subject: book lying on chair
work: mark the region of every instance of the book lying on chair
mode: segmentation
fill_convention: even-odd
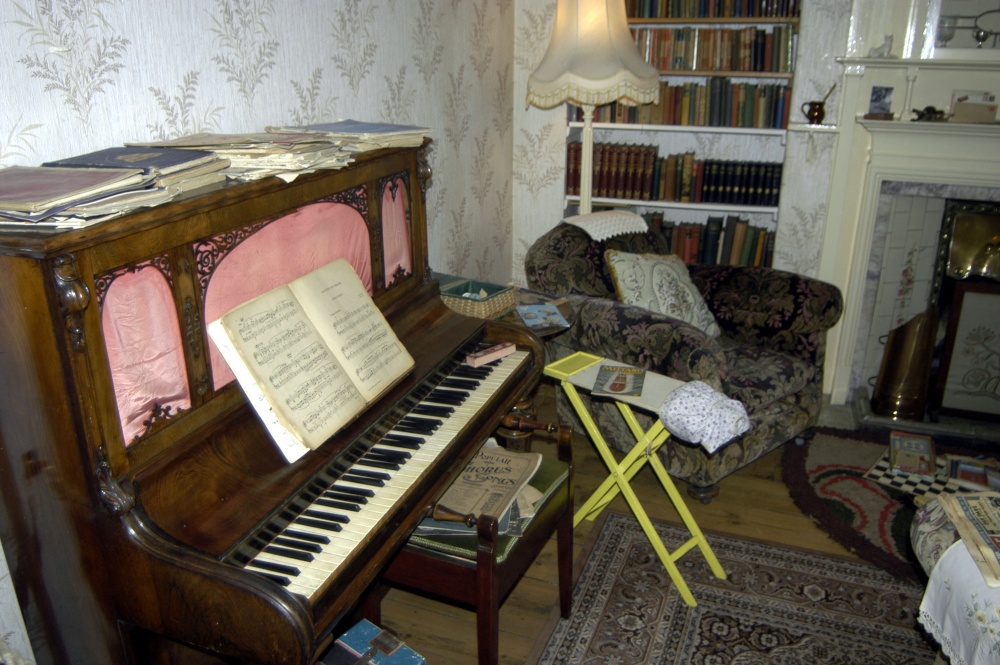
[[[402,378],[414,365],[414,361],[369,295],[351,265],[342,258],[238,306],[208,326],[209,333],[278,446],[289,462],[320,446]]]

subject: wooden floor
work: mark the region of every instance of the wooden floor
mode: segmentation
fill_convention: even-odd
[[[703,530],[721,532],[824,552],[849,555],[846,550],[832,540],[795,507],[781,478],[781,448],[723,480],[720,495],[707,505],[688,500],[688,507]],[[393,590],[383,603],[383,625],[396,633],[433,665],[475,664],[477,660],[474,613]],[[547,625],[558,610],[554,539],[501,608],[500,663],[507,665],[526,664]],[[575,485],[576,505],[580,504],[607,475],[606,469],[583,432],[574,435]],[[631,482],[652,519],[680,524],[679,517],[660,487],[652,471],[646,468]],[[552,386],[542,385],[537,398],[540,419],[554,416]],[[580,563],[578,554],[593,524],[585,520],[574,531],[574,563]],[[621,512],[629,511],[620,496],[610,508]],[[532,449],[549,453],[547,444],[541,443]],[[684,483],[677,481],[678,489],[686,496]],[[685,557],[698,557],[697,552],[690,552]]]

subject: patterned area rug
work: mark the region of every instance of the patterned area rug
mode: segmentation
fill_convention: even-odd
[[[537,663],[541,664],[786,665],[933,664],[936,650],[916,625],[916,615],[924,587],[903,581],[869,564],[709,532],[708,539],[729,578],[717,580],[697,550],[687,553],[677,562],[698,603],[693,609],[684,603],[633,517],[609,512],[583,567],[575,594],[571,618],[558,622]],[[657,523],[656,527],[671,552],[688,537],[683,527]]]
[[[785,446],[782,475],[796,505],[836,541],[865,560],[875,564],[895,575],[908,580],[921,581],[926,578],[912,552],[909,542],[909,530],[914,514],[913,503],[904,495],[863,476],[881,458],[888,446],[888,434],[818,428],[804,446]]]

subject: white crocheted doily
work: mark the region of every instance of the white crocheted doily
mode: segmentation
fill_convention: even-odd
[[[618,235],[629,233],[645,233],[648,229],[646,221],[639,215],[631,211],[619,210],[610,210],[568,217],[562,221],[573,224],[583,229],[592,239],[600,241]]]

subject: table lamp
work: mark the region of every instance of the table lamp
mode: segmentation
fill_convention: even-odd
[[[582,106],[584,122],[582,138],[580,202],[579,214],[591,213],[593,155],[593,114],[596,106],[616,102],[628,105],[636,105],[657,102],[659,97],[658,71],[643,60],[636,47],[629,29],[623,0],[557,0],[555,23],[550,42],[541,62],[528,79],[527,103],[546,110],[567,102]]]

